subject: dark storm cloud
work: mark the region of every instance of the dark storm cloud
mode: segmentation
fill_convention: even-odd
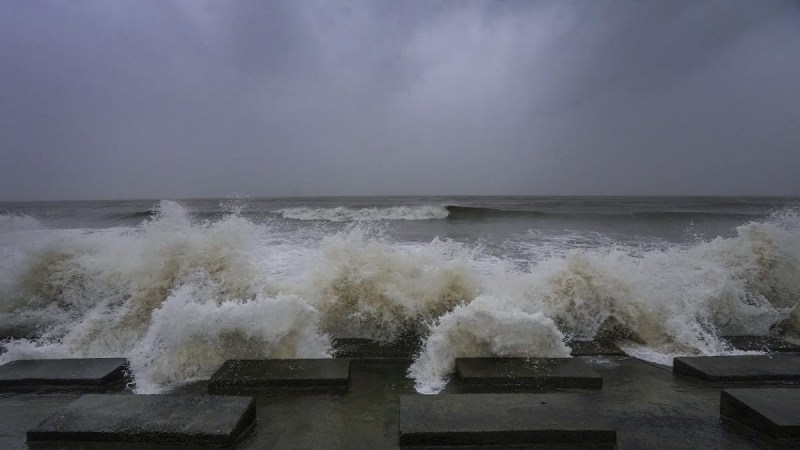
[[[441,194],[800,194],[797,172],[800,162],[800,31],[800,8],[793,1],[408,1],[352,1],[5,1],[0,1],[0,199],[14,199],[224,196],[235,192],[258,195]]]

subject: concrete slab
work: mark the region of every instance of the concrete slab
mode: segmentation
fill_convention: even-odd
[[[310,389],[335,389],[346,390],[349,382],[350,370],[350,359],[272,359],[270,360],[228,360],[212,375],[208,388],[209,392],[213,394],[235,394],[291,388]]]
[[[455,363],[456,373],[456,378],[463,386],[481,388],[514,387],[536,389],[550,389],[573,388],[598,389],[602,388],[603,381],[602,377],[584,362],[575,358],[458,358]]]
[[[84,359],[54,359],[32,360],[15,360],[0,366],[0,390],[7,392],[23,392],[35,390],[68,390],[111,391],[124,389],[127,360],[123,358],[88,358]]]
[[[427,396],[413,395],[400,397],[400,446],[501,445],[589,445],[593,448],[612,448],[616,442],[616,430],[602,414],[597,414],[597,406],[592,399],[572,393],[558,394],[468,394]]]
[[[732,346],[737,349],[747,351],[785,352],[800,352],[800,346],[796,345],[774,336],[724,336],[723,338]]]
[[[598,340],[592,341],[572,341],[567,344],[571,349],[571,356],[627,356],[617,345],[610,341]]]
[[[387,343],[367,339],[355,338],[341,338],[333,340],[333,346],[336,358],[412,358],[418,353],[420,346],[419,337]]]
[[[800,389],[784,388],[763,388],[759,389],[727,389],[722,391],[720,403],[720,414],[723,419],[738,423],[765,434],[772,438],[800,438]]]
[[[771,355],[710,356],[706,357],[679,357],[673,359],[673,374],[682,375],[713,382],[800,382],[800,355],[790,354],[775,354]]]
[[[28,443],[53,442],[111,442],[201,445],[219,447],[233,445],[253,427],[256,417],[255,399],[243,397],[153,395],[123,395],[87,394],[76,400],[63,409],[53,414],[27,433]]]

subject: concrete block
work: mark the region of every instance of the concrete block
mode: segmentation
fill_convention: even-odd
[[[602,377],[584,362],[579,359],[571,358],[458,358],[455,363],[457,380],[464,386],[493,388],[498,387],[515,387],[537,389],[579,388],[594,389],[601,389],[603,382]]]
[[[772,438],[800,438],[800,389],[784,388],[762,388],[760,389],[727,389],[722,391],[720,403],[720,414],[723,419],[744,425]]]
[[[310,389],[333,389],[346,390],[349,384],[350,368],[350,359],[269,359],[267,360],[228,360],[212,375],[208,389],[211,394],[233,394],[291,388]]]
[[[243,397],[156,395],[117,395],[89,394],[81,397],[60,411],[53,414],[27,433],[28,443],[55,442],[95,442],[154,443],[169,445],[198,445],[220,447],[233,445],[253,427],[256,417],[255,399]]]
[[[748,355],[726,356],[688,357],[673,358],[673,373],[713,382],[800,382],[800,355],[788,354],[776,354],[774,355]]]
[[[35,390],[73,390],[107,391],[120,390],[124,388],[127,360],[120,358],[87,358],[85,359],[53,359],[31,360],[15,360],[0,366],[0,390],[5,391],[21,392]]]
[[[333,340],[333,345],[336,358],[412,358],[418,353],[420,346],[420,342],[418,337],[389,343],[380,342],[367,339],[355,338],[341,338]]]
[[[549,447],[563,445],[583,445],[595,448],[612,448],[616,442],[616,431],[605,416],[598,413],[598,405],[590,398],[572,393],[556,394],[466,394],[427,396],[415,395],[400,396],[400,446],[508,445],[543,445]]]
[[[774,336],[724,336],[723,338],[732,346],[737,349],[747,351],[785,352],[800,352],[800,346],[796,345]]]
[[[592,341],[571,341],[568,344],[571,349],[571,356],[575,357],[578,356],[626,356],[626,354],[617,346],[612,342],[600,340],[596,340]]]

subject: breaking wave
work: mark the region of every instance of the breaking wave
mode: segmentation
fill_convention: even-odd
[[[614,340],[631,353],[653,361],[669,363],[671,356],[733,353],[723,335],[800,331],[800,213],[790,209],[738,227],[733,237],[647,249],[605,242],[594,248],[579,248],[531,261],[526,269],[482,248],[437,238],[425,244],[397,242],[366,223],[328,234],[288,228],[280,224],[257,224],[232,211],[215,221],[196,222],[182,205],[164,200],[153,215],[137,227],[96,230],[45,230],[32,219],[6,219],[0,238],[0,331],[6,335],[0,362],[29,357],[89,357],[126,356],[130,361],[137,392],[159,392],[186,381],[207,378],[226,358],[329,357],[333,337],[364,337],[388,342],[410,333],[422,336],[422,348],[408,371],[420,392],[437,392],[445,385],[458,356],[569,356],[570,341],[602,337]]]
[[[0,233],[7,233],[19,231],[37,230],[45,227],[36,219],[27,215],[15,214],[0,214]]]

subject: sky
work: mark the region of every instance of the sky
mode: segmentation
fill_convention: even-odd
[[[800,2],[793,0],[543,0],[539,1],[119,0],[0,0],[0,200],[34,200],[344,195],[800,195]]]

